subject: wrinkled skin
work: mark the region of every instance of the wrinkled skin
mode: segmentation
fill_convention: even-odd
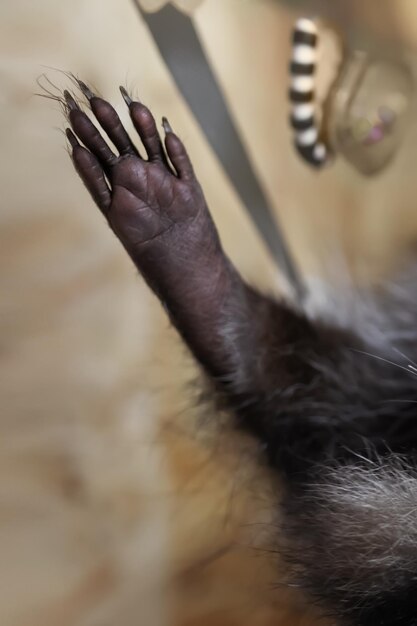
[[[72,148],[72,157],[76,170],[112,229],[131,257],[141,274],[162,302],[172,321],[201,365],[214,379],[240,386],[245,384],[256,391],[273,389],[279,376],[281,384],[291,384],[294,379],[292,372],[306,367],[301,362],[303,349],[290,357],[286,367],[276,357],[276,351],[305,337],[315,347],[326,352],[338,343],[332,337],[323,336],[301,316],[282,303],[275,302],[259,294],[244,282],[223,251],[216,228],[209,212],[203,193],[183,144],[164,117],[165,143],[161,141],[153,115],[142,103],[133,101],[124,89],[120,88],[135,128],[146,151],[146,157],[140,153],[124,128],[114,108],[102,98],[95,95],[82,81],[77,81],[98,124],[115,145],[118,153],[113,152],[100,132],[69,92],[64,92],[67,114],[72,130],[67,129],[67,136]]]
[[[221,310],[234,289],[241,290],[243,284],[222,250],[217,231],[208,210],[203,193],[183,144],[173,132],[168,122],[164,118],[165,148],[160,138],[155,121],[149,109],[139,102],[132,101],[122,87],[121,92],[129,109],[132,121],[146,151],[146,158],[141,154],[129,137],[113,107],[79,81],[80,86],[98,123],[115,145],[119,154],[115,154],[90,119],[68,92],[64,93],[71,130],[67,128],[67,136],[71,145],[74,165],[97,205],[145,279],[161,300],[175,324],[203,365],[219,376],[225,375],[219,328]]]

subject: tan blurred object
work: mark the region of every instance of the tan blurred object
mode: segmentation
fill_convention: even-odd
[[[411,74],[406,65],[383,59],[369,59],[364,53],[357,51],[352,53],[346,62],[330,97],[328,119],[329,134],[335,153],[346,158],[349,163],[364,175],[375,175],[391,164],[396,154],[400,150],[406,134],[413,120],[410,114],[413,97],[413,82]]]
[[[282,572],[274,557],[252,547],[267,545],[279,487],[258,468],[252,443],[214,427],[193,407],[186,384],[196,373],[155,298],[151,295],[108,230],[73,171],[64,147],[62,112],[56,103],[34,97],[36,77],[46,71],[52,82],[67,86],[67,79],[45,65],[73,71],[114,102],[124,121],[128,119],[117,86],[124,82],[161,117],[165,112],[188,146],[228,253],[246,277],[264,289],[278,287],[276,270],[170,78],[131,2],[106,0],[75,0],[63,3],[46,0],[3,0],[0,4],[0,108],[2,208],[0,214],[1,301],[0,372],[1,413],[0,418],[0,625],[5,626],[295,626],[319,624],[300,596],[281,591]],[[395,163],[384,176],[368,182],[340,163],[318,178],[293,155],[287,119],[287,67],[290,31],[295,15],[283,4],[266,0],[205,0],[195,15],[197,25],[258,172],[301,266],[310,274],[324,273],[334,251],[342,249],[357,274],[377,272],[416,231],[415,149],[417,138],[414,124]],[[397,29],[412,39],[415,35],[408,23],[417,18],[415,1],[390,2],[389,20],[395,12]],[[364,29],[377,19],[367,3],[343,3],[343,10]],[[248,529],[268,529],[252,536]]]

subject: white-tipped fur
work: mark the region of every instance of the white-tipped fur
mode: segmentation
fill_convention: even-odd
[[[409,578],[416,575],[417,567],[417,474],[396,460],[390,458],[384,463],[342,467],[323,473],[320,482],[314,483],[299,504],[300,519],[298,519],[298,564],[310,576],[326,580],[333,593],[342,585],[345,595],[368,598],[390,592],[407,584]]]

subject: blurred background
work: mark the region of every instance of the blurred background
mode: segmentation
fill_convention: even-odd
[[[0,379],[0,625],[5,626],[194,626],[296,625],[320,623],[303,599],[284,588],[282,571],[270,550],[279,486],[257,466],[253,444],[230,433],[209,413],[195,407],[195,370],[155,298],[144,285],[77,179],[66,151],[63,116],[58,104],[35,96],[37,78],[44,73],[61,88],[69,85],[59,70],[69,70],[97,88],[128,121],[117,87],[122,83],[149,105],[158,118],[166,114],[189,148],[227,252],[247,279],[263,289],[279,289],[279,274],[171,78],[146,27],[131,0],[75,0],[57,3],[50,0],[2,0],[0,7],[0,139],[1,224]],[[367,281],[385,273],[416,235],[416,185],[417,127],[413,122],[394,162],[379,176],[365,179],[342,160],[318,175],[296,158],[288,125],[287,74],[293,20],[300,15],[319,15],[337,23],[352,46],[407,55],[412,65],[417,44],[417,6],[414,0],[290,0],[204,0],[200,3],[181,1],[182,9],[195,8],[192,16],[258,174],[297,262],[308,277],[332,275],[335,264],[348,267],[355,280]]]

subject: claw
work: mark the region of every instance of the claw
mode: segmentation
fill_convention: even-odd
[[[133,101],[132,99],[129,95],[126,90],[123,86],[121,86],[119,87],[122,97],[129,108]]]
[[[95,97],[97,97],[95,95],[91,90],[84,82],[79,79],[77,79],[77,83],[78,83],[80,89],[89,102],[90,101]]]
[[[68,90],[64,90],[64,95],[65,101],[67,106],[70,111],[76,110],[80,110],[80,108],[78,104],[71,94]]]
[[[167,118],[163,116],[162,121],[162,126],[166,134],[173,133],[172,127],[171,126]]]
[[[65,133],[70,144],[73,149],[78,146],[79,146],[79,143],[75,135],[70,128],[66,128]]]

